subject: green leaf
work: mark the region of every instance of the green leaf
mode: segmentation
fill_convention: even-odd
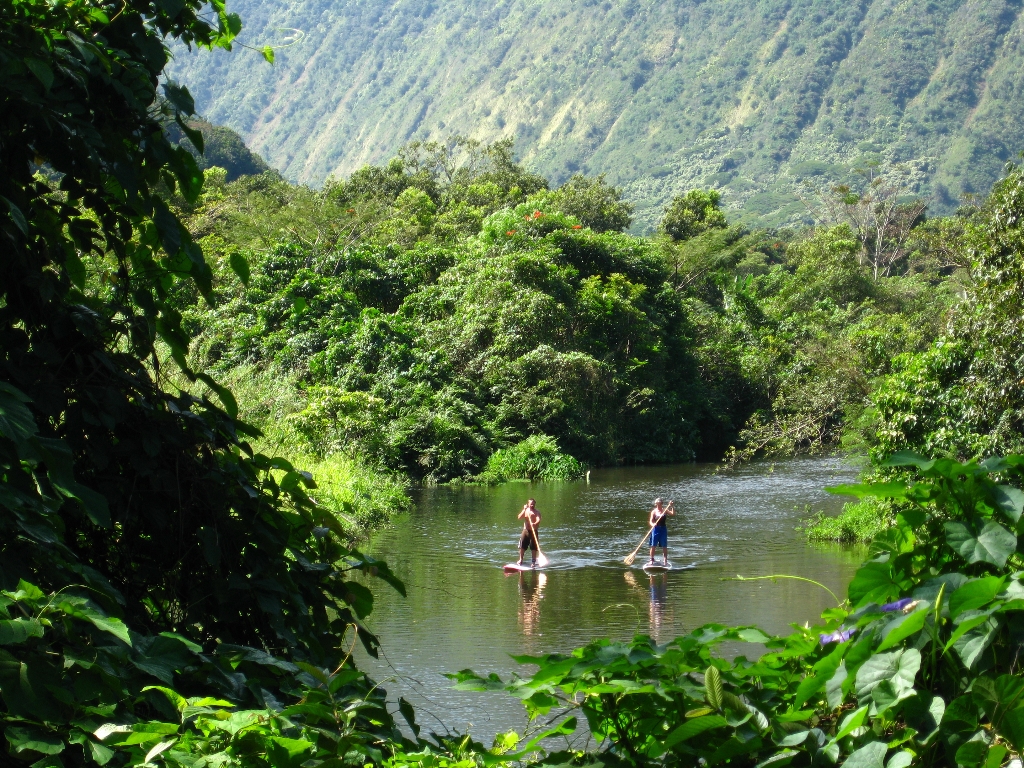
[[[193,115],[195,112],[195,104],[193,99],[187,88],[173,83],[165,83],[163,86],[164,94],[167,99],[177,110],[186,115]]]
[[[982,578],[970,580],[965,583],[950,596],[948,604],[951,618],[955,618],[965,611],[979,609],[991,602],[1002,590],[1006,582],[1004,577],[988,576]]]
[[[250,267],[247,259],[240,253],[236,251],[231,253],[228,259],[230,267],[239,278],[243,285],[248,286],[250,277]]]
[[[848,484],[833,486],[826,488],[827,492],[838,495],[849,495],[861,498],[868,497],[891,498],[905,498],[908,489],[905,483],[894,482],[886,483]]]
[[[86,278],[86,269],[84,264],[78,254],[73,250],[68,253],[65,263],[65,269],[69,278],[74,286],[84,291]]]
[[[861,703],[867,703],[874,688],[884,681],[892,682],[895,692],[899,694],[913,688],[913,684],[921,663],[921,653],[913,647],[904,650],[886,654],[876,654],[867,659],[856,672],[855,688]]]
[[[865,705],[850,713],[841,720],[838,731],[832,741],[837,742],[846,737],[855,730],[863,725],[868,714],[869,707]]]
[[[1007,714],[1017,709],[1024,707],[1024,679],[1014,675],[1003,675],[995,680],[985,677],[981,677],[975,680],[972,691],[975,700],[982,708],[997,731],[1002,731],[1003,721]]]
[[[1003,717],[997,730],[1013,747],[1018,753],[1024,750],[1024,707],[1019,707],[1006,713]]]
[[[738,631],[737,636],[741,641],[752,643],[759,643],[763,644],[768,642],[770,638],[758,629],[754,628],[746,628]]]
[[[997,744],[990,747],[982,768],[999,768],[1003,763],[1004,759],[1008,753],[1008,749],[1003,744]]]
[[[993,491],[994,498],[999,509],[1011,519],[1015,523],[1019,521],[1024,511],[1024,491],[1014,487],[1005,485],[997,485]]]
[[[53,71],[47,63],[38,59],[28,57],[23,60],[25,65],[42,84],[45,90],[49,91],[52,86],[54,79]]]
[[[176,18],[185,7],[185,0],[157,0],[158,7],[172,19]]]
[[[962,744],[956,752],[955,759],[957,765],[963,768],[979,768],[985,761],[988,751],[988,745],[980,739],[973,739]]]
[[[197,373],[196,378],[200,380],[205,384],[216,394],[228,416],[233,419],[237,417],[238,411],[238,407],[236,399],[230,389],[219,384],[210,376],[204,373]]]
[[[16,753],[27,751],[36,752],[47,755],[53,755],[61,753],[65,749],[65,744],[58,735],[35,728],[10,726],[4,728],[4,735]]]
[[[368,588],[363,585],[352,581],[344,582],[336,593],[350,605],[351,605],[360,619],[364,618],[371,613],[374,601],[372,593]]]
[[[991,615],[988,611],[966,619],[957,627],[943,649],[943,654],[952,648],[963,635],[981,625],[989,620]]]
[[[915,466],[923,471],[929,471],[936,463],[934,459],[929,459],[912,451],[906,450],[902,450],[894,453],[881,462],[880,466],[889,467]]]
[[[924,626],[931,608],[920,608],[911,613],[901,617],[889,623],[883,631],[884,632],[882,641],[876,651],[883,651],[895,646],[921,630]]]
[[[728,726],[726,719],[719,715],[708,715],[687,720],[672,730],[664,740],[663,745],[666,749],[670,749],[674,746],[709,730]]]
[[[705,673],[705,691],[706,699],[712,708],[717,710],[721,710],[723,702],[723,688],[719,670],[713,666],[709,666]]]
[[[275,56],[273,47],[268,45],[263,47],[262,52],[264,58],[269,64],[274,64]]]
[[[767,766],[781,766],[788,763],[800,753],[796,751],[786,750],[770,757],[756,765],[755,768],[767,768]]]
[[[893,581],[892,565],[888,563],[868,562],[861,566],[857,571],[848,588],[849,599],[857,607],[871,602],[884,603],[899,596],[901,587]]]
[[[0,196],[0,200],[2,200],[7,204],[10,215],[15,224],[22,233],[27,237],[29,233],[28,223],[19,207],[5,197]]]
[[[1008,558],[1017,548],[1017,537],[1001,525],[991,520],[986,520],[978,534],[962,522],[946,522],[944,525],[948,544],[969,563],[988,562],[1000,568],[1004,567]]]
[[[99,765],[106,765],[115,754],[113,750],[106,746],[90,739],[88,742],[89,750],[93,761]]]
[[[144,764],[151,764],[152,759],[168,749],[176,743],[177,739],[173,739],[168,741],[162,742],[149,749],[144,759]]]
[[[873,741],[859,748],[850,755],[843,764],[843,768],[884,768],[884,759],[887,752],[887,746],[884,742]]]
[[[89,622],[99,629],[115,636],[128,645],[133,645],[127,626],[121,620],[115,617],[110,617],[98,610],[84,603],[77,603],[66,600],[59,603],[57,607],[68,615]]]
[[[885,768],[907,768],[912,765],[914,757],[913,753],[903,750],[893,755],[886,764]]]
[[[33,659],[31,663],[19,660],[4,651],[0,650],[0,690],[9,712],[17,716],[28,717],[44,721],[55,720],[61,716],[60,706],[50,690],[50,686],[59,687],[60,679],[56,670],[39,659]]]
[[[187,700],[179,694],[169,688],[162,686],[144,686],[141,691],[157,690],[161,692],[168,700],[179,712],[183,711],[188,705]]]
[[[991,643],[997,634],[1000,624],[998,620],[989,617],[987,622],[971,630],[958,639],[954,646],[962,661],[968,669],[972,668],[982,653]]]
[[[43,625],[37,619],[24,617],[11,620],[0,620],[0,645],[10,645],[22,643],[30,637],[43,637],[44,631]]]

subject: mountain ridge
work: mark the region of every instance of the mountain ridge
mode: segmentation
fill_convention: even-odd
[[[272,6],[261,0],[241,0],[233,5],[246,23],[241,39],[256,48],[280,40],[286,27],[304,30],[302,41],[279,49],[275,66],[260,65],[256,51],[178,53],[169,74],[189,86],[203,114],[238,131],[254,149],[292,180],[314,184],[387,159],[406,141],[462,134],[490,142],[513,134],[524,162],[559,183],[576,171],[607,174],[637,206],[637,226],[650,229],[672,196],[699,185],[719,188],[735,213],[783,225],[806,215],[798,198],[803,187],[855,180],[854,169],[865,164],[900,165],[910,191],[930,198],[934,212],[951,211],[963,195],[985,191],[1024,144],[1024,31],[1019,0],[931,0],[927,2],[808,0],[723,0],[662,4],[637,0],[512,0],[433,3],[428,0],[301,0]]]

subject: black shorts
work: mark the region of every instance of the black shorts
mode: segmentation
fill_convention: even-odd
[[[529,549],[535,551],[539,549],[536,537],[535,537],[532,532],[523,532],[523,533],[519,542],[519,549],[524,550]]]

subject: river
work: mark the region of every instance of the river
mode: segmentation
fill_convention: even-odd
[[[786,633],[790,623],[813,622],[834,601],[824,589],[801,581],[735,581],[731,577],[791,574],[821,582],[841,597],[864,551],[832,545],[809,545],[796,529],[809,507],[837,513],[845,499],[826,493],[823,487],[856,480],[856,469],[838,459],[796,459],[773,463],[754,463],[723,474],[704,464],[594,470],[588,483],[512,483],[496,487],[442,487],[417,490],[415,509],[372,538],[367,551],[386,560],[407,586],[407,599],[378,581],[372,584],[376,606],[366,622],[383,643],[380,659],[360,658],[360,664],[387,687],[390,699],[403,696],[415,705],[426,730],[469,732],[487,744],[496,732],[527,725],[521,704],[506,693],[455,692],[444,673],[470,668],[478,673],[527,674],[509,655],[566,652],[599,636],[625,640],[640,632],[663,642],[705,624],[754,625],[773,633]],[[647,513],[655,496],[676,500],[677,515],[669,520],[669,558],[677,570],[650,577],[641,568],[648,550],[643,546],[632,568],[623,565],[623,557],[636,547],[646,529]],[[528,497],[534,497],[543,517],[539,541],[551,564],[545,570],[506,576],[500,566],[517,558],[518,513]]]

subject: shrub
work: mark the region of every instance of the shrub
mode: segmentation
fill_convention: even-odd
[[[489,457],[486,467],[480,478],[487,482],[504,482],[517,479],[534,480],[574,480],[583,477],[586,471],[584,465],[570,455],[561,453],[554,438],[544,435],[533,435],[511,447],[498,450]]]

